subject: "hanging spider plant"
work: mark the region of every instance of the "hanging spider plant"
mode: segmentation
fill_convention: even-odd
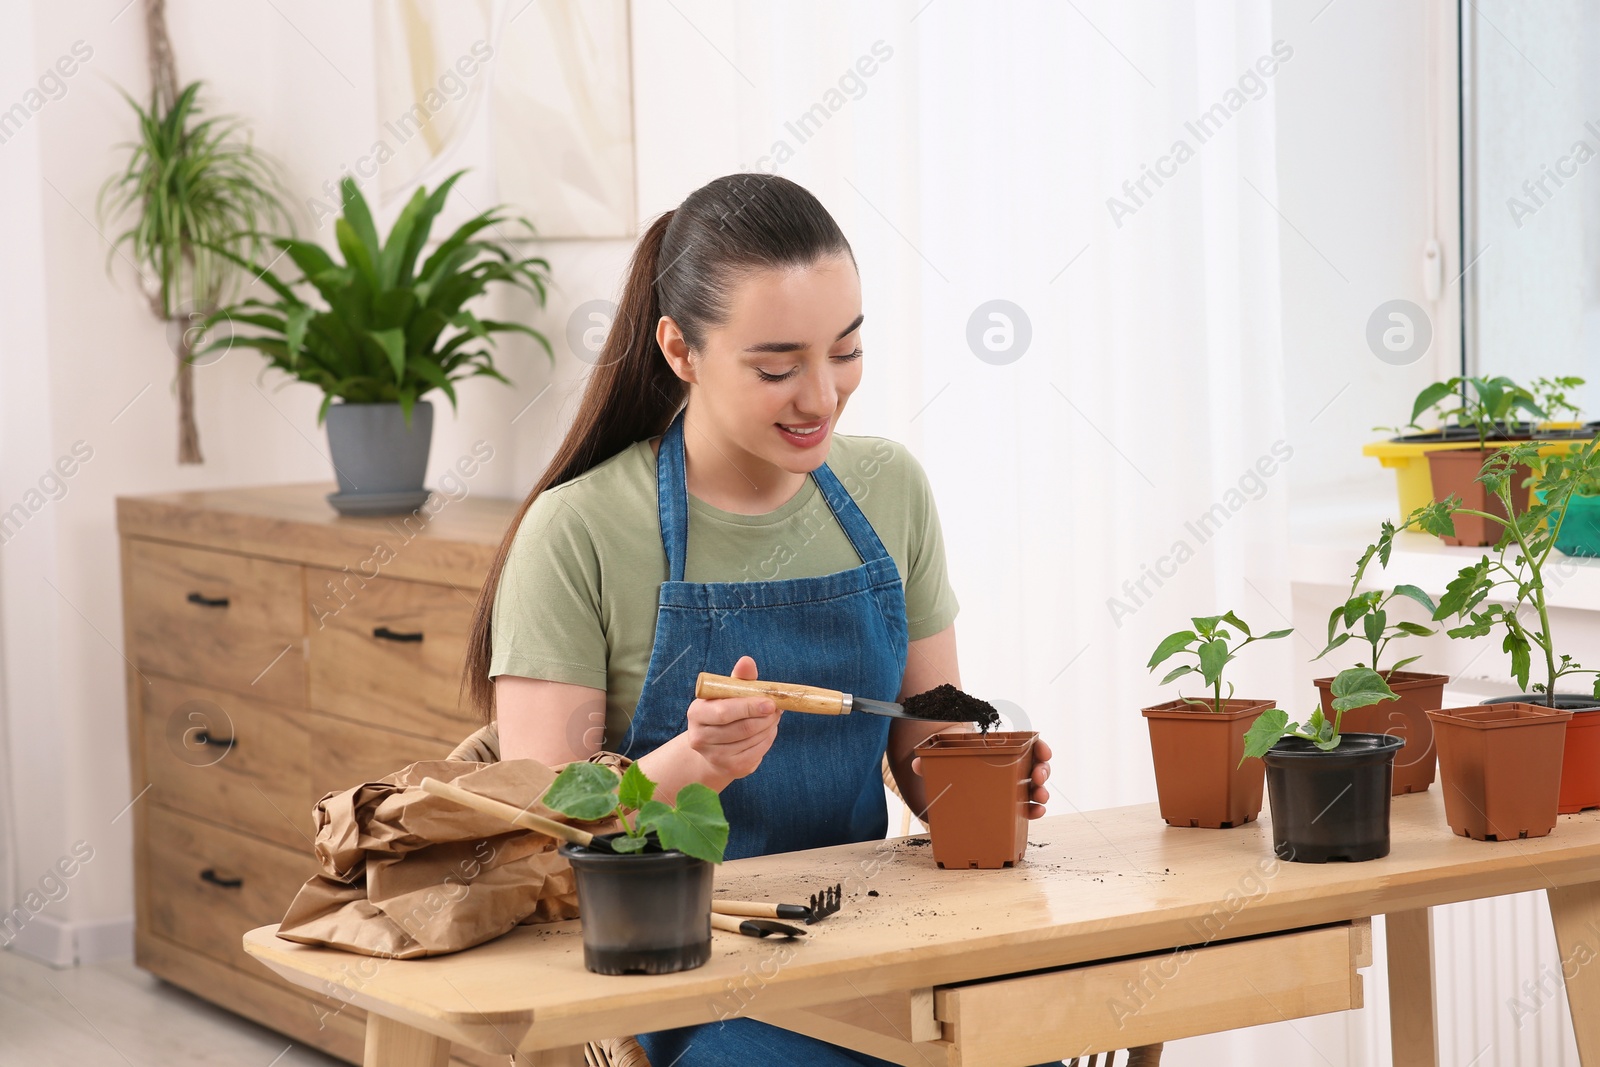
[[[492,352],[499,334],[518,333],[534,338],[554,365],[553,349],[545,335],[522,323],[479,318],[465,306],[502,282],[527,292],[544,306],[550,266],[544,258],[524,257],[505,240],[479,237],[486,229],[502,235],[501,223],[518,223],[531,237],[533,225],[492,208],[463,223],[418,264],[434,223],[461,171],[457,171],[431,192],[419,187],[398,216],[386,240],[380,239],[366,200],[352,178],[341,181],[342,214],[334,227],[342,264],[316,243],[275,236],[268,240],[301,271],[299,278],[283,278],[267,266],[222,249],[220,254],[255,275],[275,293],[276,300],[248,298],[215,313],[213,320],[257,327],[255,335],[236,334],[228,343],[258,349],[274,368],[325,391],[317,419],[320,427],[336,397],[349,404],[398,403],[408,427],[417,400],[437,388],[456,406],[456,381],[481,375],[510,384],[494,365]]]
[[[277,165],[251,143],[241,119],[225,116],[204,116],[198,97],[201,82],[188,84],[169,104],[153,89],[148,109],[123,92],[138,118],[139,139],[128,144],[127,166],[104,182],[96,205],[103,223],[131,214],[131,223],[112,241],[107,268],[124,245],[141,272],[150,307],[175,339],[179,409],[179,463],[203,463],[193,409],[193,359],[210,315],[241,283],[238,259],[252,259],[265,247],[261,232],[282,225],[293,231],[292,221],[282,199],[285,193]]]

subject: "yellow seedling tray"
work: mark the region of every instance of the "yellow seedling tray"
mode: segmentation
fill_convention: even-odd
[[[1413,442],[1383,440],[1369,443],[1363,447],[1363,454],[1377,458],[1383,466],[1396,471],[1400,520],[1434,501],[1430,467],[1426,454],[1433,451],[1477,449],[1477,441],[1439,442]],[[1580,440],[1540,442],[1539,455],[1552,455],[1582,447],[1585,442]],[[1526,442],[1491,442],[1489,447],[1508,447],[1512,444]]]

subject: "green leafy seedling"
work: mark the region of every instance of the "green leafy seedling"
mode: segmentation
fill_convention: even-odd
[[[1433,597],[1416,585],[1398,584],[1391,590],[1358,591],[1370,561],[1381,556],[1386,565],[1392,545],[1393,532],[1386,539],[1369,546],[1359,561],[1352,580],[1350,595],[1345,603],[1333,609],[1328,620],[1326,647],[1314,659],[1320,659],[1355,638],[1369,646],[1365,666],[1378,673],[1398,672],[1417,660],[1420,656],[1405,657],[1385,669],[1382,665],[1383,654],[1392,641],[1411,636],[1431,636],[1437,631],[1422,624],[1405,620],[1390,622],[1389,604],[1398,597],[1410,599],[1425,609],[1431,619],[1437,610]],[[1392,531],[1392,523],[1384,526]]]
[[[1552,377],[1540,377],[1531,383],[1530,390],[1537,404],[1551,421],[1559,421],[1560,414],[1566,414],[1573,420],[1580,419],[1582,409],[1568,397],[1568,392],[1576,390],[1586,384],[1585,378],[1570,376]]]
[[[1503,515],[1466,508],[1458,496],[1417,509],[1399,528],[1385,522],[1377,547],[1378,558],[1386,565],[1397,533],[1407,530],[1453,535],[1455,515],[1474,515],[1497,524],[1502,532],[1493,552],[1462,568],[1447,586],[1432,616],[1435,621],[1453,620],[1458,624],[1446,632],[1453,638],[1483,637],[1498,629],[1502,634],[1502,648],[1511,658],[1511,672],[1520,687],[1529,690],[1535,655],[1541,661],[1543,680],[1531,683],[1531,689],[1552,699],[1562,678],[1573,675],[1594,675],[1593,695],[1600,700],[1600,671],[1586,669],[1557,647],[1548,603],[1546,570],[1574,497],[1588,494],[1600,481],[1600,441],[1599,437],[1554,455],[1540,455],[1539,444],[1526,443],[1495,450],[1484,463],[1478,479],[1499,502]],[[1535,471],[1533,503],[1519,511],[1524,480],[1515,473],[1521,466]]]
[[[1304,725],[1290,721],[1285,711],[1275,708],[1263,712],[1245,733],[1245,750],[1240,765],[1246,758],[1261,758],[1285,737],[1293,736],[1309,741],[1325,752],[1338,748],[1341,741],[1340,725],[1345,711],[1375,704],[1382,701],[1399,699],[1380,674],[1366,667],[1353,667],[1339,673],[1332,683],[1334,718],[1330,721],[1318,705]]]
[[[674,805],[654,799],[656,784],[633,762],[619,778],[614,771],[600,764],[581,762],[564,766],[541,800],[545,805],[572,818],[588,821],[617,817],[626,833],[609,841],[613,852],[632,853],[644,851],[653,833],[662,847],[714,863],[722,862],[730,830],[717,793],[701,783],[689,783],[678,790]]]
[[[1425,413],[1434,412],[1441,428],[1451,425],[1472,427],[1477,433],[1480,449],[1488,448],[1489,437],[1504,438],[1515,436],[1513,423],[1518,412],[1537,420],[1549,418],[1532,392],[1504,376],[1490,377],[1456,377],[1426,386],[1415,399],[1410,423],[1402,429],[1423,430],[1418,421]]]
[[[1194,662],[1173,667],[1162,679],[1163,686],[1191,674],[1199,674],[1212,695],[1210,702],[1186,697],[1179,697],[1188,703],[1202,705],[1209,703],[1212,711],[1222,713],[1224,700],[1233,697],[1233,685],[1223,681],[1223,671],[1244,647],[1255,642],[1280,639],[1292,634],[1291,628],[1253,636],[1250,629],[1232,610],[1218,616],[1191,618],[1193,629],[1173,633],[1162,640],[1146,667],[1151,671],[1176,655],[1185,654],[1194,657]],[[1244,637],[1236,645],[1234,630]],[[1222,695],[1224,683],[1228,690],[1227,698]]]

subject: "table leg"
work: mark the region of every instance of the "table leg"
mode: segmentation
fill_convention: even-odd
[[[1433,963],[1431,909],[1422,909],[1386,914],[1385,921],[1392,1057],[1396,1067],[1438,1067],[1438,1048]]]
[[[447,1067],[450,1048],[449,1041],[388,1018],[369,1012],[366,1024],[364,1060],[365,1067]]]
[[[1581,1064],[1585,1067],[1600,1065],[1600,882],[1547,889],[1570,1012]]]

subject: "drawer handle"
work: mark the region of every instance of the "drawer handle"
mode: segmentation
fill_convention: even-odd
[[[236,746],[236,738],[219,739],[211,737],[207,731],[203,729],[193,733],[193,739],[197,744],[220,747],[229,750]]]
[[[206,868],[200,872],[201,880],[223,888],[238,888],[242,886],[242,878],[225,878],[218,876],[213,868]]]
[[[423,632],[402,633],[394,631],[384,626],[373,629],[373,637],[397,642],[420,643],[424,638]]]
[[[190,592],[186,598],[189,603],[205,607],[214,607],[225,608],[229,606],[229,597],[209,598],[198,592]]]

